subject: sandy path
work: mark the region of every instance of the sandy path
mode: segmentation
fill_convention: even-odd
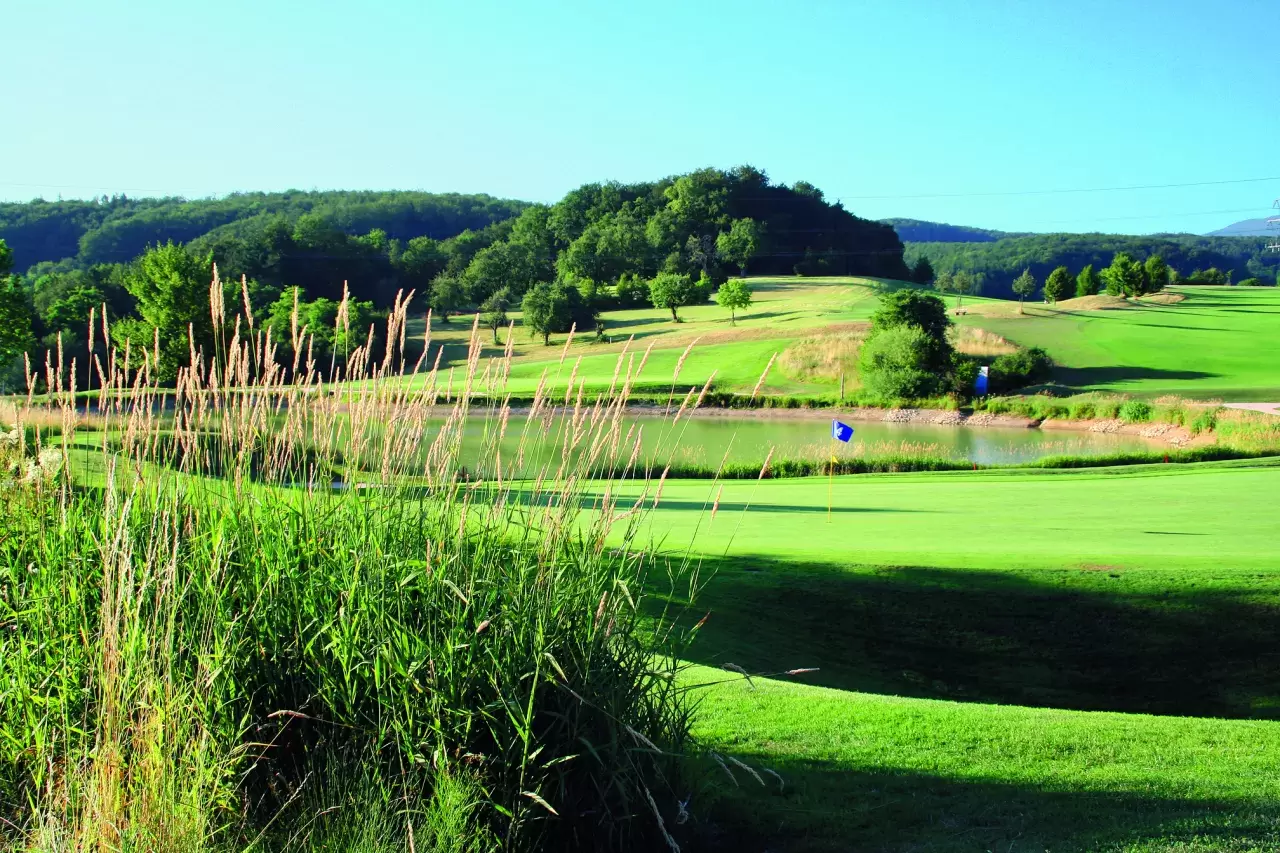
[[[1271,403],[1227,403],[1223,404],[1225,407],[1230,408],[1262,412],[1274,415],[1280,416],[1280,403],[1273,402]]]

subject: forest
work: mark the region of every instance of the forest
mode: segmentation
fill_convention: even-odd
[[[1275,284],[1277,271],[1280,267],[1280,253],[1266,252],[1267,239],[1260,237],[1217,237],[1176,234],[1138,236],[1094,233],[1084,234],[1057,233],[1002,236],[991,241],[978,237],[968,242],[942,241],[906,242],[906,260],[913,264],[925,256],[935,272],[965,272],[978,277],[983,283],[982,296],[1014,298],[1013,282],[1027,269],[1039,281],[1044,281],[1055,268],[1063,266],[1076,271],[1088,265],[1098,269],[1108,266],[1117,253],[1126,253],[1141,260],[1158,255],[1185,280],[1196,270],[1218,269],[1231,282],[1254,278],[1265,284]]]
[[[234,299],[247,292],[251,310],[283,322],[295,309],[316,328],[333,327],[342,298],[349,292],[352,328],[393,305],[398,292],[415,291],[418,305],[430,305],[442,320],[463,309],[514,305],[541,283],[583,294],[588,315],[597,299],[648,292],[647,281],[662,274],[699,283],[688,290],[704,299],[731,274],[861,275],[906,278],[902,243],[891,226],[855,217],[810,183],[774,184],[762,170],[745,165],[727,171],[709,168],[652,182],[586,184],[549,206],[483,196],[385,192],[240,194],[209,200],[103,198],[92,202],[44,202],[0,205],[0,237],[8,246],[0,274],[8,279],[0,311],[12,331],[0,355],[10,386],[19,355],[30,347],[40,351],[83,345],[88,312],[105,304],[113,339],[162,340],[164,371],[171,375],[186,360],[188,328],[209,336],[207,311],[200,312],[214,263]]]

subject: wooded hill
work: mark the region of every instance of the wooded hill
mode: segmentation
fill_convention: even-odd
[[[469,229],[478,230],[518,214],[528,203],[483,195],[441,194],[401,191],[289,191],[272,193],[248,192],[215,199],[101,197],[94,200],[51,201],[39,200],[23,203],[0,203],[0,236],[13,252],[14,269],[36,275],[55,270],[86,269],[94,264],[129,262],[151,245],[166,242],[186,243],[203,236],[214,240],[236,231],[232,226],[278,217],[292,224],[305,214],[317,215],[347,234],[363,234],[378,227],[391,238],[405,240],[422,235],[441,240]]]

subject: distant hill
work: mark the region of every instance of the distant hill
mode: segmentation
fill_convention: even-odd
[[[1228,236],[1237,237],[1260,236],[1280,236],[1280,232],[1274,228],[1268,229],[1266,217],[1239,221],[1220,229],[1211,232],[1206,236]]]
[[[169,241],[187,243],[220,228],[247,220],[278,216],[292,223],[305,214],[318,214],[349,235],[357,235],[379,227],[389,238],[407,240],[421,235],[441,240],[471,229],[476,231],[518,215],[529,203],[476,194],[436,194],[412,191],[241,192],[221,198],[198,199],[105,197],[87,201],[0,203],[0,236],[14,253],[14,268],[22,271],[39,264],[55,263],[62,269],[80,269],[99,263],[126,262],[137,256],[149,245]]]
[[[887,218],[878,221],[892,226],[903,242],[993,242],[1002,238],[1014,236],[1023,236],[1028,232],[1008,232],[905,218]]]

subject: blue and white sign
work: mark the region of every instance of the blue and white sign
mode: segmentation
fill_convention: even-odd
[[[979,373],[975,381],[975,394],[978,396],[985,396],[987,393],[989,368],[985,366],[980,368]]]
[[[854,434],[854,428],[837,420],[832,420],[831,437],[836,440],[847,444],[852,438]]]

